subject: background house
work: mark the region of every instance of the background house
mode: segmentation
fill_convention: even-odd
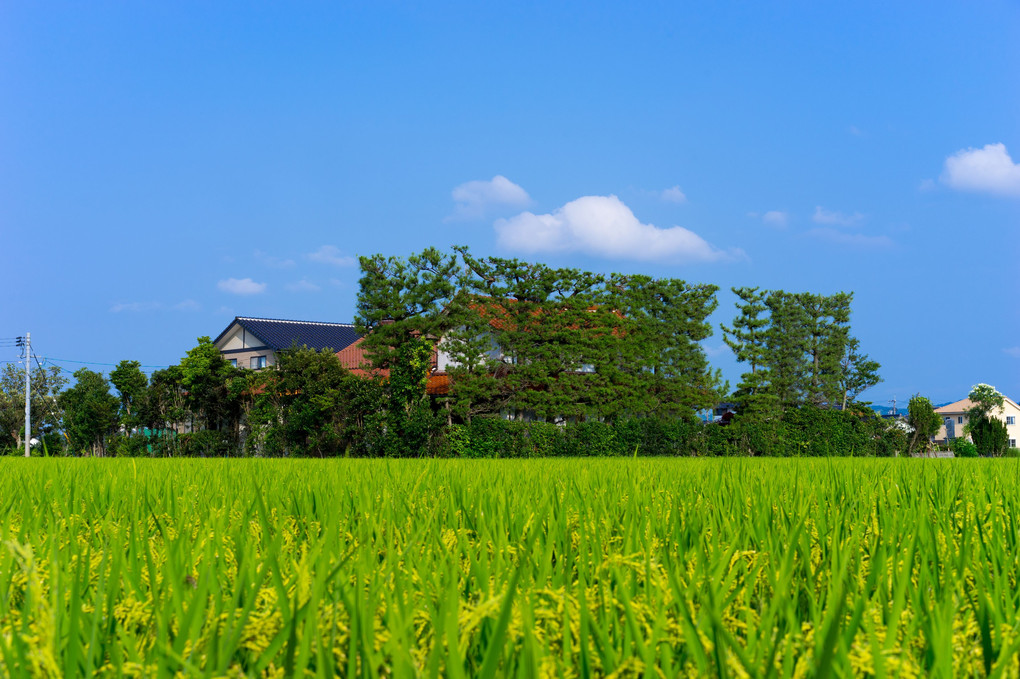
[[[966,413],[975,404],[969,399],[963,399],[934,409],[943,419],[943,424],[935,438],[936,443],[945,443],[962,435],[964,426],[970,421]],[[997,410],[992,412],[992,415],[1006,424],[1009,442],[1009,447],[1017,447],[1017,443],[1020,438],[1020,406],[1013,400],[1004,396],[1003,406]]]
[[[352,324],[287,320],[246,317],[236,317],[214,341],[222,356],[237,367],[257,369],[275,365],[277,353],[294,345],[307,347],[319,351],[326,349],[340,352],[354,344],[361,338]]]

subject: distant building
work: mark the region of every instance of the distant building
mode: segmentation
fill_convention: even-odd
[[[275,365],[278,352],[293,346],[306,347],[319,351],[329,349],[335,352],[341,352],[357,342],[361,338],[353,324],[244,317],[236,317],[214,341],[222,356],[237,367],[259,369]]]
[[[934,409],[943,419],[943,424],[935,438],[936,443],[945,443],[963,435],[963,429],[969,422],[967,411],[975,405],[970,399],[963,399]],[[1017,443],[1020,438],[1020,406],[1010,398],[1004,396],[1004,402],[1002,407],[992,412],[992,416],[1004,422],[1007,429],[1009,447],[1017,447]]]

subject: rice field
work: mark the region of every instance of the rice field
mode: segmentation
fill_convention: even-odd
[[[547,460],[160,460],[2,459],[0,468],[0,674],[42,676],[315,676],[384,677],[605,676],[1018,676],[1020,643],[1018,531],[1020,460],[593,459]]]

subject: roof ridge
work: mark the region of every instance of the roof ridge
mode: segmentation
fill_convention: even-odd
[[[238,316],[235,320],[243,320],[262,321],[288,323],[298,323],[312,325],[350,327],[352,328],[357,327],[352,323],[331,322],[313,321],[308,321],[292,319],[282,319],[258,317],[246,317]]]

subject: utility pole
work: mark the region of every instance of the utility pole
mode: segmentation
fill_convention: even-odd
[[[31,423],[31,389],[30,382],[31,360],[31,350],[30,333],[26,332],[24,340],[25,358],[25,410],[24,457],[30,457]]]

